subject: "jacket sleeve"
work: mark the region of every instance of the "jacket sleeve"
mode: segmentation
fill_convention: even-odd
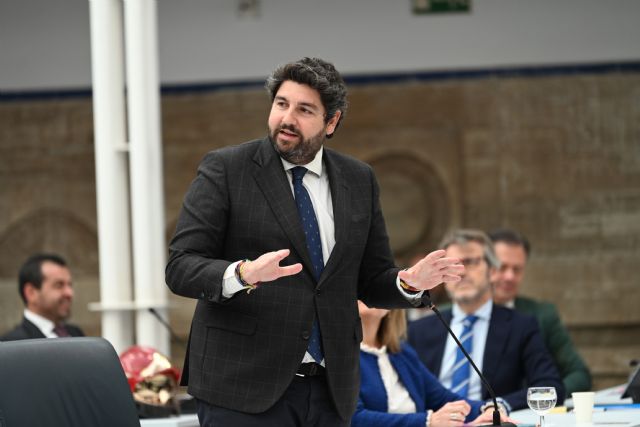
[[[169,245],[169,258],[165,272],[165,279],[170,289],[178,295],[198,299],[205,298],[220,303],[223,274],[225,270],[232,262],[218,259],[222,254],[229,212],[229,197],[226,182],[225,164],[219,152],[209,152],[199,166],[196,177],[186,193],[174,236]]]

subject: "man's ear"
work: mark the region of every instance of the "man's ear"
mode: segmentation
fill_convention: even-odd
[[[327,136],[331,136],[334,132],[341,116],[341,111],[337,110],[335,114],[333,116],[328,122],[326,126],[326,132],[325,132]]]
[[[40,291],[36,286],[29,282],[27,282],[24,287],[23,292],[27,303],[35,299],[39,292]]]

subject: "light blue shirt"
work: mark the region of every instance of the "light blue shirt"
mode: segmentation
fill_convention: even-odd
[[[473,335],[472,350],[470,354],[477,367],[482,371],[483,361],[490,320],[493,304],[492,299],[490,299],[474,313],[478,318],[473,327]],[[439,380],[445,387],[450,389],[452,384],[452,369],[454,366],[458,347],[452,337],[448,336],[444,351]],[[468,315],[455,303],[452,308],[452,318],[450,326],[455,335],[459,338],[463,330],[463,321]],[[481,400],[481,380],[470,365],[470,379],[468,393],[468,399]]]

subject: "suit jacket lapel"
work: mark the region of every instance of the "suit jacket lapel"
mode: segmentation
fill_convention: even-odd
[[[46,337],[38,327],[33,323],[26,318],[24,316],[23,319],[22,325],[27,334],[30,338],[46,338]]]
[[[510,316],[510,312],[505,310],[500,310],[494,305],[492,311],[484,353],[482,370],[486,377],[493,378],[498,369],[498,366],[509,336],[511,327]]]
[[[443,327],[439,324],[434,333],[436,335],[436,339],[433,341],[435,344],[433,348],[433,358],[434,362],[433,364],[434,368],[433,373],[439,378],[441,374],[442,362],[443,357],[446,344],[448,337],[447,329]],[[452,310],[447,310],[442,312],[442,316],[446,323],[450,326],[452,318]]]
[[[346,235],[348,232],[349,220],[349,197],[348,199],[349,187],[341,169],[337,163],[332,151],[325,147],[323,160],[326,167],[329,180],[332,201],[333,207],[334,221],[335,245],[327,262],[320,278],[319,286],[334,272],[341,259],[345,246]]]
[[[254,173],[254,179],[263,193],[279,224],[291,242],[294,250],[298,253],[304,265],[309,272],[314,270],[306,246],[306,241],[290,186],[279,156],[273,148],[269,139],[265,138],[262,142],[253,159],[258,166]]]

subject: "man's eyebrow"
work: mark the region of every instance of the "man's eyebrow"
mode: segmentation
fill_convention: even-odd
[[[319,106],[312,102],[304,102],[304,101],[296,104],[297,106],[301,106],[309,108],[317,111],[321,110]],[[285,96],[279,95],[274,96],[274,100],[290,102]]]

